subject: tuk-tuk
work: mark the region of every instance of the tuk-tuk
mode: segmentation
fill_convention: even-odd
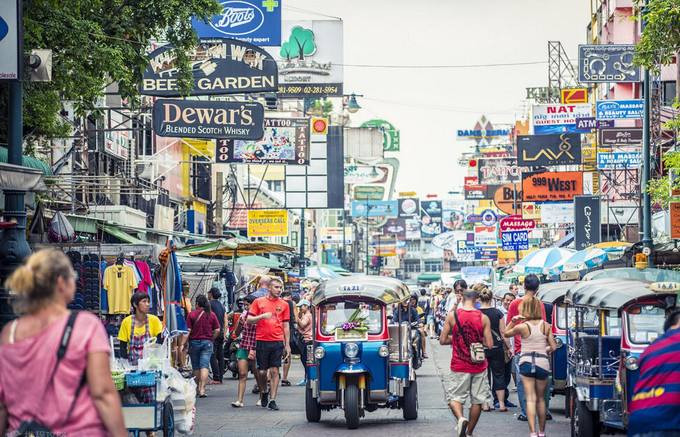
[[[306,396],[305,401],[306,417],[309,422],[319,422],[322,410],[343,408],[347,427],[355,430],[366,411],[372,412],[379,408],[401,408],[405,420],[417,419],[418,407],[416,374],[411,363],[411,325],[407,323],[396,324],[388,323],[387,307],[409,300],[410,296],[408,288],[399,280],[375,276],[357,276],[329,280],[321,285],[315,292],[312,302],[313,306],[314,340],[312,345],[308,346]]]
[[[633,389],[638,376],[638,357],[652,341],[662,334],[666,311],[676,305],[676,292],[660,288],[649,282],[614,279],[598,279],[579,283],[568,291],[565,300],[574,310],[569,333],[571,337],[568,355],[568,382],[570,394],[571,437],[597,436],[607,431],[626,431],[628,417],[628,407]]]

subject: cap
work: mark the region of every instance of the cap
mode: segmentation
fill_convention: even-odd
[[[303,305],[311,306],[310,302],[306,299],[302,299],[298,302],[297,306],[299,307]]]

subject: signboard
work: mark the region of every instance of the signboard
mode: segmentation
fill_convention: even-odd
[[[496,261],[498,257],[498,251],[497,247],[488,247],[484,248],[475,248],[475,261]]]
[[[522,202],[521,213],[522,217],[526,219],[541,220],[541,205],[531,202]]]
[[[545,203],[540,206],[540,219],[543,224],[574,224],[574,209],[573,202],[566,203]]]
[[[642,144],[642,128],[605,128],[600,130],[599,131],[599,142],[600,146],[617,146],[640,145]]]
[[[398,239],[404,240],[406,236],[406,227],[404,218],[389,218],[385,223],[382,228],[382,233],[385,235],[390,235],[394,236]]]
[[[638,169],[641,165],[642,161],[640,152],[613,152],[607,153],[599,152],[597,155],[597,168],[600,170],[610,170],[633,169]]]
[[[507,138],[510,134],[510,130],[506,128],[504,129],[496,129],[484,114],[475,124],[473,129],[461,129],[457,130],[457,137],[463,139],[473,139],[478,146],[488,145],[495,139],[505,137]]]
[[[591,246],[601,241],[600,200],[600,196],[576,196],[574,199],[574,220],[575,234],[574,238],[576,250],[581,250]]]
[[[541,134],[555,134],[571,132],[572,133],[583,133],[576,128],[576,118],[586,118],[592,116],[592,106],[589,104],[540,104],[532,106],[532,115],[533,133],[538,135]]]
[[[400,131],[393,126],[390,122],[378,119],[374,119],[365,122],[359,127],[364,128],[377,128],[382,132],[383,138],[383,151],[392,152],[398,152],[400,149]]]
[[[507,184],[496,188],[493,195],[493,201],[495,206],[502,212],[508,214],[519,214],[522,206],[522,196],[520,184]]]
[[[583,118],[576,118],[576,127],[577,131],[585,133],[585,132],[589,132],[595,129],[607,128],[614,127],[614,120],[598,120],[594,117],[585,117]]]
[[[640,72],[640,68],[632,63],[635,51],[635,45],[612,45],[579,45],[579,59],[578,74],[580,83],[632,82],[637,82],[641,81]]]
[[[262,138],[264,134],[263,128],[264,120],[264,109],[261,104],[230,101],[208,101],[159,99],[154,102],[153,111],[153,129],[158,136],[201,138],[207,139],[220,138],[255,140]]]
[[[418,198],[404,198],[398,199],[399,213],[399,217],[404,218],[408,218],[417,217],[420,212],[420,203]]]
[[[20,78],[23,56],[21,52],[20,41],[20,35],[21,27],[20,23],[21,9],[19,0],[5,0],[0,3],[0,80],[15,80]]]
[[[465,217],[465,223],[481,224],[485,226],[492,226],[496,224],[498,220],[497,214],[491,209],[485,209],[479,214],[470,214]]]
[[[278,96],[295,98],[333,96],[343,96],[343,22],[339,20],[322,20],[320,21],[283,21],[281,32],[282,38],[281,47],[268,48],[279,66],[279,85]]]
[[[502,250],[508,251],[527,250],[529,249],[529,244],[528,231],[524,230],[516,231],[503,232],[501,235]]]
[[[495,226],[474,226],[474,244],[476,248],[485,247],[497,247],[497,232]]]
[[[572,200],[574,196],[583,194],[583,181],[582,172],[575,171],[567,172],[555,172],[542,171],[536,172],[522,173],[522,197],[523,201],[533,201],[537,202],[556,201],[563,201]]]
[[[219,2],[222,9],[221,13],[212,17],[207,23],[197,18],[192,18],[192,26],[199,39],[220,38],[230,38],[239,40],[259,46],[281,46],[281,0],[274,1],[242,0],[228,0]]]
[[[521,230],[528,230],[536,228],[536,222],[532,219],[524,218],[520,215],[513,214],[509,216],[502,218],[499,223],[500,229],[501,232],[505,232]]]
[[[192,69],[193,83],[190,95],[212,95],[271,92],[278,91],[278,70],[275,60],[263,49],[247,43],[230,39],[225,39],[200,43],[189,55]],[[149,54],[149,66],[144,71],[139,94],[166,97],[180,97],[180,91],[178,87],[179,71],[176,65],[176,56],[173,48],[168,44],[155,50]]]
[[[517,164],[520,166],[547,166],[577,164],[581,164],[581,141],[580,134],[563,134],[518,136],[517,143]]]
[[[421,237],[420,227],[420,223],[418,219],[414,218],[406,218],[405,221],[405,238],[408,240],[413,240],[420,239]]]
[[[288,210],[247,210],[247,233],[248,237],[261,237],[288,236]]]
[[[457,232],[449,231],[450,232],[445,232],[434,237],[432,241],[432,245],[441,249],[445,250],[449,250],[453,252],[457,252],[458,244],[460,241],[461,236],[461,232]],[[465,237],[465,233],[462,233],[463,237]]]
[[[217,144],[216,163],[280,164],[293,165],[309,165],[309,120],[305,118],[264,118],[264,134],[262,138],[257,140],[232,140],[218,139]]]
[[[476,200],[483,199],[487,198],[487,191],[488,187],[485,185],[476,184],[478,185],[464,185],[464,196],[465,200]]]
[[[632,119],[640,119],[643,117],[644,107],[644,99],[631,99],[629,100],[612,100],[598,101],[596,105],[596,118],[599,120]]]
[[[464,186],[468,186],[477,185],[479,184],[479,178],[476,176],[465,176],[464,179]]]
[[[443,230],[453,231],[463,229],[465,222],[465,213],[462,207],[457,209],[447,209],[445,205],[443,210],[442,223]]]
[[[356,184],[366,184],[379,181],[385,177],[387,170],[381,167],[370,165],[348,164],[344,164],[344,183],[353,185]]]
[[[680,239],[680,202],[674,201],[669,203],[670,215],[670,234],[671,239]]]
[[[485,185],[499,185],[518,181],[520,176],[520,170],[517,165],[517,162],[515,158],[479,158],[477,167],[478,169],[478,183]]]
[[[421,210],[421,238],[432,238],[438,235],[442,232],[442,202],[438,200],[421,200],[420,204]]]
[[[588,103],[588,92],[587,88],[569,88],[567,89],[561,89],[560,94],[560,102],[563,104],[567,104]]]
[[[396,217],[398,216],[397,207],[398,209],[398,204],[396,200],[382,201],[384,200],[371,200],[367,201],[351,201],[351,217]]]

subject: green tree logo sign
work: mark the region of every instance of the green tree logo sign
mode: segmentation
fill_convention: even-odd
[[[292,30],[289,39],[281,45],[280,56],[286,60],[290,60],[297,57],[301,61],[305,59],[305,56],[310,56],[314,55],[317,49],[315,41],[315,37],[313,31],[296,25]]]

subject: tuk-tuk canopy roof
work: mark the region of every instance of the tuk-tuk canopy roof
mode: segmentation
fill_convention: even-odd
[[[619,309],[625,305],[643,297],[657,295],[670,295],[675,293],[655,293],[649,289],[650,282],[615,279],[597,279],[589,281],[583,281],[569,289],[565,297],[565,301],[578,306],[585,306],[608,309]]]
[[[542,284],[539,287],[536,297],[543,302],[554,303],[558,300],[566,295],[569,289],[577,285],[579,282],[572,282],[566,281],[564,282],[557,282]]]
[[[585,281],[608,278],[611,279],[625,279],[648,282],[680,282],[680,272],[672,270],[652,268],[648,268],[640,270],[636,268],[613,268],[593,271],[585,275],[583,279]]]
[[[378,300],[387,305],[399,303],[409,298],[410,294],[408,287],[402,282],[396,279],[378,276],[360,275],[356,275],[349,277],[342,277],[329,280],[321,284],[314,294],[312,305],[317,305],[329,299],[337,297],[363,297]]]

